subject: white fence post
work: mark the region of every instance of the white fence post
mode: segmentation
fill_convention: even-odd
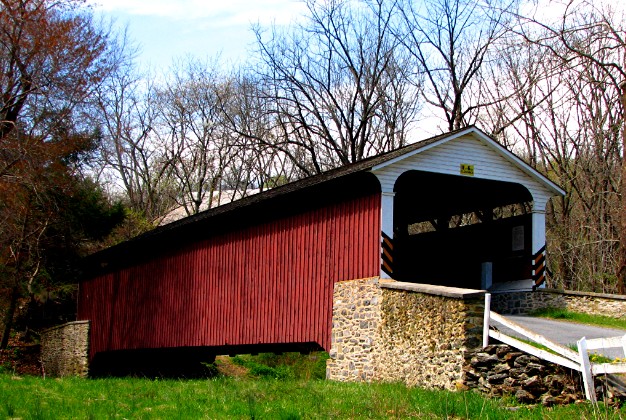
[[[483,347],[486,347],[489,343],[490,316],[491,293],[486,293],[485,296],[484,322],[483,333]]]
[[[592,371],[587,348],[586,338],[582,337],[581,339],[577,341],[578,350],[580,358],[581,369],[586,397],[593,403],[596,403],[597,401]]]

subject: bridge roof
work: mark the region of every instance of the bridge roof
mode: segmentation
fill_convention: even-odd
[[[89,260],[98,255],[122,252],[137,245],[149,242],[167,234],[171,234],[200,222],[209,220],[217,216],[222,215],[257,204],[270,201],[311,187],[318,186],[336,179],[363,172],[375,172],[421,152],[466,135],[473,135],[519,169],[541,184],[554,195],[563,195],[564,191],[557,185],[551,181],[482,131],[474,126],[470,126],[465,128],[431,137],[392,151],[375,156],[312,176],[305,178],[234,201],[158,227],[132,239],[99,252],[87,258]]]

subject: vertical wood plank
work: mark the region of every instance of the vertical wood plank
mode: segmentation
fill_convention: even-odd
[[[239,229],[187,244],[178,250],[112,273],[108,273],[83,281],[80,288],[79,319],[92,319],[92,356],[101,351],[127,348],[207,345],[305,342],[316,341],[326,349],[330,344],[333,284],[337,281],[377,275],[379,268],[379,246],[378,242],[380,193],[343,201],[246,228]]]
[[[489,342],[490,317],[491,294],[486,292],[485,297],[484,311],[483,334],[483,347],[488,346]]]
[[[589,358],[588,353],[586,342],[586,338],[582,337],[581,339],[577,341],[577,345],[580,358],[581,372],[582,375],[586,398],[593,403],[597,402],[593,377],[591,370],[591,366]]]

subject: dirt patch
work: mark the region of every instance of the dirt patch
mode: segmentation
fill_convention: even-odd
[[[0,350],[0,372],[17,374],[18,375],[27,375],[40,376],[42,373],[40,359],[40,344],[35,344],[22,342],[16,338],[10,338],[8,347],[4,350]]]
[[[235,364],[229,356],[217,356],[215,360],[215,364],[220,375],[228,377],[247,377],[249,373],[248,369],[242,366]]]

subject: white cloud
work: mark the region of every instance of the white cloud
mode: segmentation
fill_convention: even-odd
[[[121,27],[128,26],[130,39],[141,46],[141,54],[137,59],[141,64],[155,68],[167,68],[173,59],[190,55],[200,57],[220,55],[225,62],[243,62],[249,54],[249,49],[255,42],[255,38],[250,29],[251,24],[259,23],[263,28],[273,23],[282,26],[300,18],[306,14],[306,7],[303,0],[87,0],[96,14],[112,21]]]
[[[207,0],[91,0],[90,3],[94,5],[95,9],[108,13],[123,13],[131,15],[164,17],[179,20],[215,19],[220,21],[220,26],[248,24],[252,22],[286,24],[304,12],[304,4],[298,0]]]

